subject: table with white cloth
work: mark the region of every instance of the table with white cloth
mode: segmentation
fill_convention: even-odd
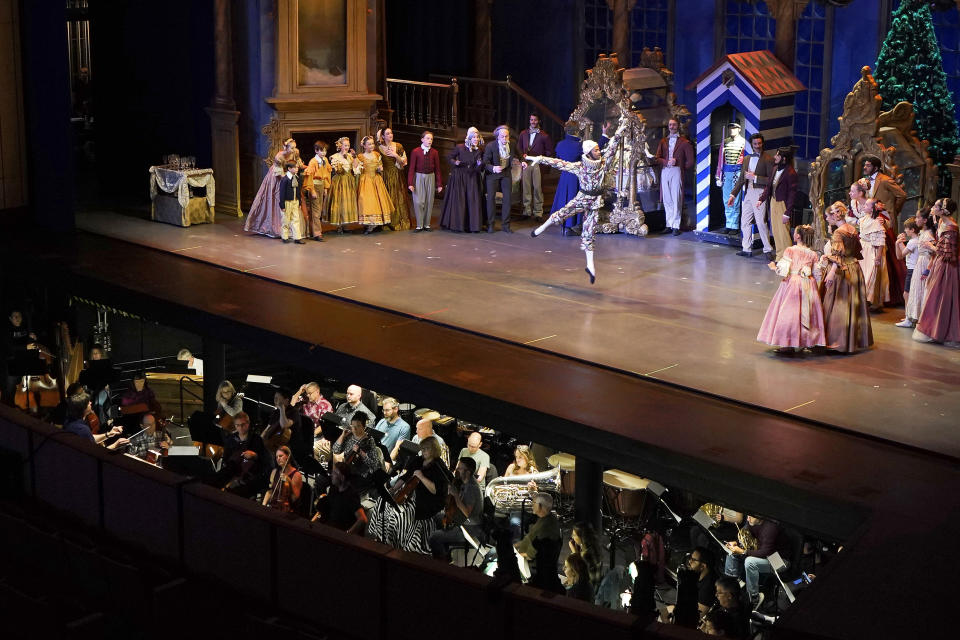
[[[150,176],[151,220],[158,221],[185,227],[201,223],[212,223],[214,219],[215,193],[215,182],[212,169],[182,169],[168,165],[150,166],[149,172]],[[205,190],[204,194],[195,194],[197,190]]]

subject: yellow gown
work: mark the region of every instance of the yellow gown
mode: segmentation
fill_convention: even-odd
[[[381,155],[374,151],[369,153],[362,153],[358,155],[362,165],[358,190],[358,201],[359,223],[366,225],[380,225],[389,224],[394,207],[383,179],[378,170],[382,171]]]

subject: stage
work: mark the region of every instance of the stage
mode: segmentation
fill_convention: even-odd
[[[902,307],[872,315],[875,346],[869,351],[852,355],[781,356],[754,339],[779,280],[761,258],[736,257],[734,248],[697,242],[689,232],[679,236],[598,235],[596,242],[597,282],[589,285],[578,237],[563,237],[555,227],[536,239],[529,237],[530,223],[514,223],[515,234],[460,234],[437,230],[427,233],[381,231],[371,235],[326,233],[324,243],[289,244],[242,231],[243,220],[221,218],[214,224],[180,228],[113,212],[77,213],[77,228],[220,266],[224,268],[417,317],[683,387],[959,458],[960,438],[956,434],[956,416],[960,411],[960,350],[912,341],[910,331],[893,325],[902,318]],[[270,300],[247,300],[238,291],[238,303],[269,305]],[[645,416],[637,414],[637,429],[642,428]],[[322,336],[323,318],[316,325]]]

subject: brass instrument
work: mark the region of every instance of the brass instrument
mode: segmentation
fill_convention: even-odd
[[[560,483],[560,471],[559,466],[546,471],[535,473],[510,476],[499,476],[487,484],[485,494],[495,506],[497,511],[506,512],[519,510],[523,508],[528,512],[532,511],[532,503],[530,499],[530,489],[528,485],[532,480],[536,485],[536,491],[543,492],[559,493]]]
[[[755,536],[752,535],[746,525],[742,527],[738,526],[738,544],[745,551],[753,551],[758,549],[759,543]]]

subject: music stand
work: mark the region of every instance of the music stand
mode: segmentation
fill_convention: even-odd
[[[401,440],[395,465],[399,469],[405,469],[410,460],[417,457],[419,454],[419,445],[407,440]]]
[[[205,482],[216,475],[212,459],[195,455],[170,455],[160,458],[162,468],[178,473],[185,476],[197,478]]]
[[[257,424],[263,425],[262,414],[262,407],[265,405],[273,407],[270,403],[263,402],[261,395],[264,386],[269,386],[276,391],[276,386],[271,384],[272,380],[271,376],[258,375],[254,374],[248,374],[243,385],[244,394],[250,389],[254,390],[256,397],[251,399],[256,400],[257,406]]]
[[[794,602],[796,598],[788,583],[784,582],[780,576],[780,571],[787,569],[787,565],[778,551],[766,557],[780,586],[786,595],[790,603]]]

